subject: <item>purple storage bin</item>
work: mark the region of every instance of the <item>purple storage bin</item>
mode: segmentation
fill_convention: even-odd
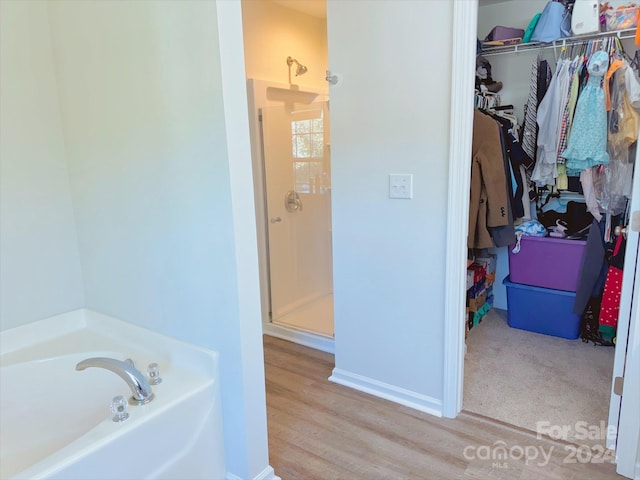
[[[520,252],[516,254],[512,253],[513,246],[509,247],[509,274],[511,282],[527,285],[571,292],[576,292],[586,245],[586,241],[546,237],[522,236]]]
[[[568,339],[577,339],[579,335],[581,317],[572,312],[576,294],[572,292],[534,287],[511,282],[508,276],[503,281],[507,291],[508,317],[508,323],[510,327]]]
[[[495,26],[491,31],[485,38],[484,41],[497,41],[501,40],[522,39],[524,35],[525,31],[522,29],[509,27],[499,26]]]

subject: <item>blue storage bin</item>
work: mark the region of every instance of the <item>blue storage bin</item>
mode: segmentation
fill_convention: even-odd
[[[543,288],[510,282],[509,275],[503,281],[507,291],[508,323],[510,327],[526,330],[538,333],[576,340],[579,336],[581,316],[573,313],[573,307],[576,294],[571,292]]]

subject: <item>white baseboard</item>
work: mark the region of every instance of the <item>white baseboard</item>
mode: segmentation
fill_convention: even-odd
[[[271,466],[267,466],[260,474],[253,478],[253,480],[282,480],[275,474],[274,470]],[[245,480],[240,477],[232,473],[228,472],[227,471],[226,480]]]
[[[335,383],[342,385],[400,404],[435,416],[442,417],[442,402],[434,398],[411,391],[360,375],[336,368],[334,368],[329,380]]]
[[[318,350],[333,354],[335,352],[333,339],[316,334],[274,324],[270,322],[263,322],[263,334],[268,335],[312,348]]]

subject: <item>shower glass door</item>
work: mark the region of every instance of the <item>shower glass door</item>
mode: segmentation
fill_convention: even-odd
[[[262,125],[267,203],[271,310],[271,322],[295,327],[329,336],[333,335],[332,272],[331,233],[331,205],[328,108],[327,102],[302,105],[298,108],[292,103],[262,109]]]

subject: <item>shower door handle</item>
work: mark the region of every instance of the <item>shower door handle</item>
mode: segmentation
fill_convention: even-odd
[[[302,210],[302,203],[297,192],[290,190],[285,195],[284,201],[285,205],[285,209],[289,212],[294,212]]]

